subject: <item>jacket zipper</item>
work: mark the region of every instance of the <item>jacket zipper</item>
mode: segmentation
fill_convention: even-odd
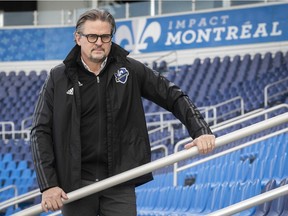
[[[97,83],[100,83],[100,79],[98,75],[97,77],[96,75]]]

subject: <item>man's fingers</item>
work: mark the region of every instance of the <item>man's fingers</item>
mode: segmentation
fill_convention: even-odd
[[[52,203],[52,210],[55,211],[60,209],[63,205],[63,204],[61,199],[56,199],[58,200],[54,200]]]
[[[69,199],[67,195],[63,190],[61,195],[64,200],[68,200]]]
[[[199,140],[197,144],[199,153],[202,154],[206,153],[206,148],[203,142],[199,142]]]
[[[183,147],[186,149],[193,148],[191,147],[197,146],[196,143],[192,142],[187,144]]]
[[[215,136],[213,135],[203,135],[193,140],[193,142],[189,143],[184,146],[186,150],[192,147],[197,146],[200,154],[206,154],[212,151],[215,147]]]
[[[41,206],[44,211],[47,212],[48,212],[48,206],[45,202],[41,202]]]

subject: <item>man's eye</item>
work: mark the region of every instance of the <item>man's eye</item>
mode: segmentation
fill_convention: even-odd
[[[89,37],[88,35],[89,39],[95,40],[97,37],[98,39],[97,35],[89,35]]]

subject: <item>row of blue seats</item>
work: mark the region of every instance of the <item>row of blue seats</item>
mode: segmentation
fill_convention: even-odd
[[[189,65],[188,64],[177,67],[180,73],[194,72],[196,75],[196,72],[202,64],[207,68],[212,71],[219,68],[219,73],[220,75],[219,79],[223,79],[227,75],[237,80],[236,76],[241,76],[242,78],[246,76],[247,80],[253,80],[258,77],[267,72],[271,72],[272,68],[281,70],[288,69],[287,63],[288,61],[288,52],[284,53],[279,51],[280,52],[276,52],[274,56],[269,52],[265,53],[263,57],[258,53],[253,56],[253,57],[249,54],[244,55],[242,59],[238,54],[232,58],[229,56],[225,56],[221,62],[220,57],[215,57],[213,60],[208,57],[203,60],[203,62],[198,58],[194,60],[193,64]],[[171,66],[170,71],[174,71],[177,69]],[[175,74],[171,74],[172,78]],[[238,68],[239,73],[236,73]],[[203,72],[203,69],[199,70]]]
[[[275,178],[280,179],[288,176],[288,133],[284,133],[257,143],[253,145],[215,159],[211,160],[206,163],[191,168],[182,173],[185,175],[179,178],[183,180],[187,178],[193,178],[197,182],[201,183],[210,182],[222,182],[226,181],[228,182],[240,180],[244,181],[257,179],[268,180],[271,178]],[[193,162],[197,160],[190,160],[189,164]]]
[[[175,73],[171,72],[169,78],[183,89],[191,97],[198,107],[214,105],[225,100],[241,95],[245,100],[246,105],[245,110],[249,111],[263,106],[263,90],[266,85],[274,81],[280,80],[286,77],[288,72],[287,67],[288,63],[286,57],[283,53],[279,52],[274,57],[266,58],[264,57],[261,63],[267,65],[263,67],[259,65],[250,72],[250,57],[244,57],[242,61],[239,56],[235,56],[231,61],[229,56],[224,58],[222,62],[217,56],[213,61],[207,58],[203,63],[195,60],[192,67],[194,70]],[[0,121],[14,121],[16,124],[16,129],[20,129],[21,121],[26,118],[32,115],[39,91],[43,83],[47,76],[48,71],[43,71],[39,74],[32,70],[28,75],[23,71],[18,74],[14,72],[6,73],[0,72],[0,104],[2,108],[0,111]],[[155,112],[164,110],[154,104],[144,100],[144,104],[145,112]],[[218,111],[218,115],[223,115],[227,113],[232,109],[239,107],[239,104],[231,104],[226,107],[220,107]],[[249,71],[249,73],[257,73],[258,69],[265,67],[266,72],[253,79],[249,79],[245,74]],[[286,99],[285,95],[274,99],[274,102],[284,101]],[[148,121],[154,121],[154,118],[147,118]],[[225,116],[224,120],[231,117],[232,116]],[[240,71],[245,69],[245,73]],[[235,113],[232,115],[237,115],[240,113]],[[283,85],[284,90],[287,86]]]
[[[261,181],[259,180],[241,182],[210,184],[211,183],[197,184],[190,186],[165,187],[146,189],[136,189],[138,209],[138,216],[166,216],[170,215],[189,216],[204,215],[226,207],[239,202],[281,186],[288,184],[288,178],[282,180],[278,185],[274,179],[272,179],[266,183],[264,187],[261,186]],[[287,215],[288,211],[288,194],[287,196],[278,198],[268,203],[265,203],[251,208],[236,214],[237,216],[268,215]]]
[[[178,173],[178,185],[184,185],[187,180],[191,180],[195,183],[202,184],[206,182],[214,183],[253,180],[260,179],[264,182],[272,178],[279,179],[288,177],[288,133],[283,133],[244,148],[200,164]],[[148,183],[140,187],[149,188],[160,187],[172,185],[173,180],[172,167],[168,166],[165,170],[169,173],[155,172],[156,173],[154,181]],[[240,142],[235,142],[218,148],[214,150],[213,154],[223,151],[247,142],[252,140],[255,138],[251,137],[250,138],[246,138]],[[184,161],[179,162],[178,166],[190,164],[211,155],[213,153],[206,155],[200,155]]]

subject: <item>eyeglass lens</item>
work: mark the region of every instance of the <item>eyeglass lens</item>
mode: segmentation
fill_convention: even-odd
[[[90,34],[88,35],[87,36],[87,40],[91,43],[95,43],[98,39],[98,37],[100,37],[102,42],[105,43],[107,43],[111,41],[111,35],[107,34],[102,35]]]

